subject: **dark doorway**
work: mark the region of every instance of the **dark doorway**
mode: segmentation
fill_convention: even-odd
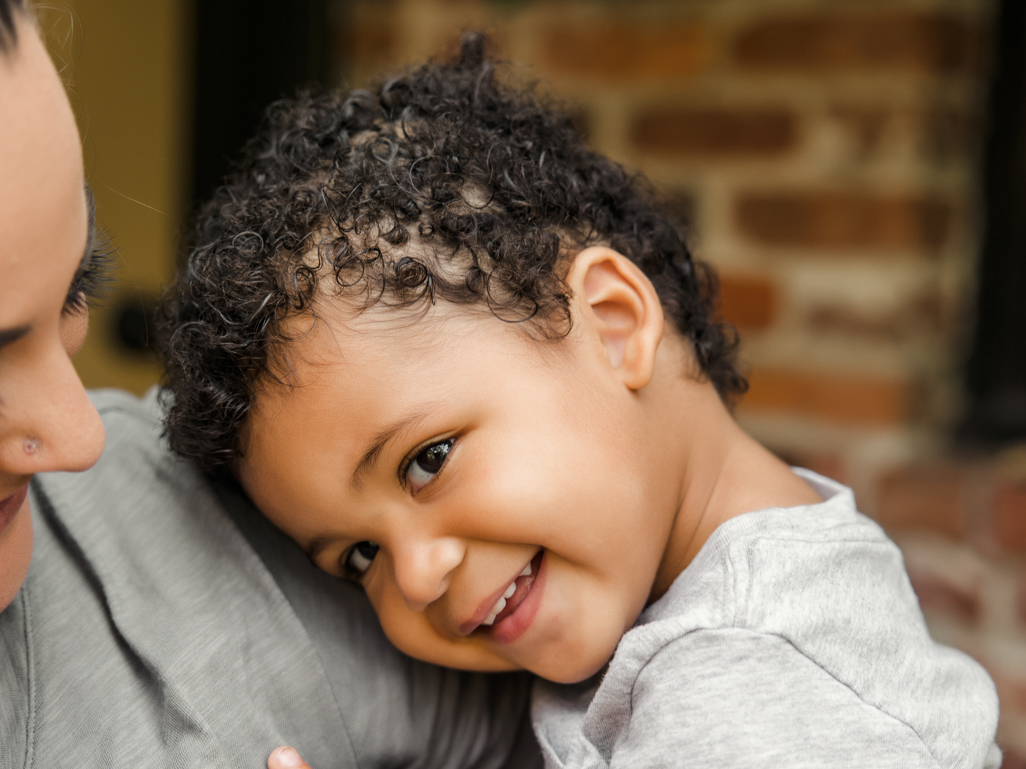
[[[241,146],[253,134],[267,105],[276,99],[294,94],[299,86],[310,84],[330,83],[330,30],[329,7],[337,12],[338,0],[198,0],[195,5],[195,69],[192,198],[193,205],[207,197],[228,171]]]
[[[1026,4],[1019,0],[1002,0],[996,35],[996,58],[989,110],[989,127],[984,172],[985,232],[979,274],[976,326],[966,376],[971,406],[961,432],[965,442],[991,444],[1026,438],[1026,43]]]

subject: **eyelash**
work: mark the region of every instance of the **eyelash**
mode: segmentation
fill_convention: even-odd
[[[341,566],[342,574],[343,578],[357,584],[362,584],[362,580],[367,571],[360,572],[350,567],[349,563],[352,556],[359,546],[365,542],[361,541],[344,551],[339,562]],[[380,549],[378,545],[374,544],[375,554]]]
[[[83,309],[97,299],[107,290],[113,266],[111,256],[114,251],[109,237],[101,231],[96,234],[88,256],[77,272],[71,283],[63,309],[63,314],[69,314]]]

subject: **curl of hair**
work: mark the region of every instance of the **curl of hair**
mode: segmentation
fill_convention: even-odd
[[[168,388],[166,431],[173,449],[209,471],[226,466],[238,455],[238,433],[250,410],[256,385],[270,376],[284,344],[283,319],[312,309],[316,292],[329,289],[364,308],[379,303],[398,308],[416,308],[439,302],[483,306],[503,321],[518,323],[542,339],[560,339],[570,330],[570,295],[563,279],[573,253],[592,244],[609,245],[636,263],[654,284],[668,318],[692,345],[698,365],[728,404],[748,386],[735,365],[737,334],[715,317],[716,283],[713,272],[692,260],[679,226],[664,210],[645,179],[588,149],[566,113],[541,98],[533,87],[515,88],[501,82],[484,36],[467,32],[455,59],[429,63],[381,82],[371,91],[307,94],[273,103],[233,174],[200,210],[191,235],[187,262],[163,301],[159,332]]]

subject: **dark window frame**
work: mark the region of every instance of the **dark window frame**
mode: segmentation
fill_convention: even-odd
[[[964,380],[969,398],[966,417],[958,434],[964,443],[998,444],[1026,438],[1026,43],[1026,4],[1019,0],[1002,0],[995,36],[996,49],[988,118],[988,131],[983,170],[984,235],[978,273],[975,327]]]
[[[294,95],[300,87],[331,84],[330,35],[335,27],[328,13],[338,13],[339,0],[209,0],[195,3],[194,18],[195,47],[194,64],[191,202],[193,206],[205,200],[229,171],[242,146],[254,133],[267,106],[277,99]]]

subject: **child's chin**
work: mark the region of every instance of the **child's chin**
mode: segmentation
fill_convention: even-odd
[[[529,666],[529,670],[539,676],[555,683],[564,684],[574,684],[588,679],[603,670],[612,654],[597,661],[592,661],[585,663],[580,660],[576,660],[572,663],[568,664],[555,665],[551,663],[534,666]]]

